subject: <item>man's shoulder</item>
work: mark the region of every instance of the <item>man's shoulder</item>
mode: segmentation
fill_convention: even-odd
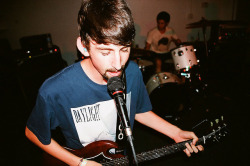
[[[134,60],[129,60],[126,68],[126,74],[132,76],[137,76],[138,72],[139,70],[140,72],[138,64],[133,61]]]
[[[127,69],[129,71],[133,71],[139,69],[139,68],[136,62],[132,60],[129,60],[127,66],[126,70]]]
[[[170,32],[175,33],[174,29],[172,27],[168,27],[167,25],[166,30],[166,32]]]
[[[73,78],[74,80],[75,74],[79,73],[74,69],[77,69],[78,63],[74,63],[76,64],[73,64],[64,68],[45,80],[40,88],[40,89],[47,90],[52,90],[56,88],[57,89],[61,87],[62,89],[64,84],[65,86],[69,80],[71,83]]]
[[[154,33],[158,31],[157,27],[153,27],[155,28],[150,29],[148,33],[150,34]]]
[[[159,35],[159,32],[157,28],[158,27],[156,27],[152,29],[148,32],[147,37],[147,41],[150,45],[152,41],[155,35],[156,36],[158,33]]]

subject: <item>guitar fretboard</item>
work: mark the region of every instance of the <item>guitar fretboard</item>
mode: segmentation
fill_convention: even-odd
[[[190,140],[186,141],[174,144],[157,149],[156,149],[146,152],[141,153],[136,155],[139,163],[155,159],[171,154],[184,150],[186,148],[185,144],[187,143],[191,143],[192,141],[193,140]],[[103,166],[111,166],[115,165],[124,166],[128,166],[129,164],[129,162],[128,157],[121,157],[123,158],[118,158],[110,161],[108,162],[102,163]],[[198,144],[199,144],[203,143],[205,138],[202,137],[201,139],[200,137],[197,143]]]

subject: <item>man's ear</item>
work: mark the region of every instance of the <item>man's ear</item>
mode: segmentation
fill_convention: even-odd
[[[81,40],[81,37],[78,37],[77,40],[77,42],[76,42],[78,50],[86,57],[90,55],[89,54],[87,48],[86,49],[85,44],[84,46]]]

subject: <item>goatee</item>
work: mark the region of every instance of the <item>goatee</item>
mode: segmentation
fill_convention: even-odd
[[[103,75],[102,75],[105,80],[108,80],[110,78],[107,74],[107,72],[121,72],[119,76],[117,77],[121,77],[124,71],[125,65],[121,66],[121,69],[119,70],[113,69],[115,68],[109,69],[107,69]]]

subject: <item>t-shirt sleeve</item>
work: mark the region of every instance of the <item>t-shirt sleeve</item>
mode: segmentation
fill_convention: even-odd
[[[149,44],[151,44],[153,39],[152,31],[150,31],[149,33],[148,31],[146,42]]]
[[[153,110],[152,109],[151,100],[150,102],[149,96],[144,83],[143,80],[142,74],[139,69],[138,72],[139,70],[138,75],[138,100],[137,109],[136,113],[141,113],[149,111]]]
[[[53,108],[53,106],[49,100],[50,99],[46,99],[46,101],[43,96],[42,97],[39,93],[36,102],[36,104],[31,113],[29,117],[27,122],[27,126],[37,137],[41,143],[46,145],[50,144],[51,140],[51,129],[55,129],[57,125],[57,121],[55,119]]]
[[[173,29],[171,29],[171,33],[172,33],[171,37],[176,40],[179,39],[177,35]]]
[[[177,35],[175,34],[171,36],[173,37],[172,38],[176,40],[179,39]]]

